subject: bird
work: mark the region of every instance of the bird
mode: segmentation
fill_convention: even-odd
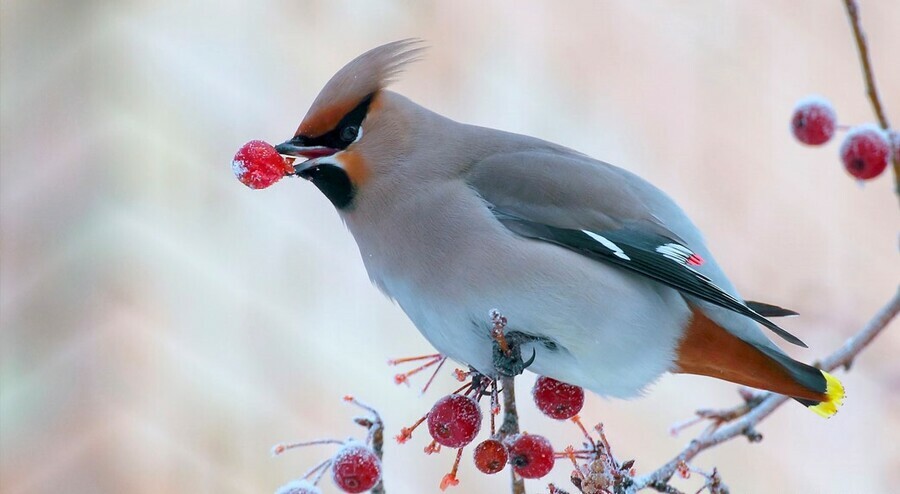
[[[525,369],[617,399],[639,396],[665,372],[707,376],[791,397],[822,417],[832,417],[843,402],[844,386],[831,374],[791,358],[764,333],[763,327],[794,345],[807,346],[769,319],[797,314],[780,306],[743,300],[709,250],[700,231],[670,196],[635,174],[563,146],[532,137],[458,122],[444,117],[387,88],[411,62],[421,59],[427,46],[420,39],[404,39],[373,48],[347,63],[324,85],[292,136],[274,149],[293,162],[296,175],[310,181],[331,202],[355,240],[371,282],[400,306],[415,326],[440,353],[487,376],[516,375]],[[517,348],[515,361],[497,359],[488,313],[496,309],[507,319],[506,335]]]

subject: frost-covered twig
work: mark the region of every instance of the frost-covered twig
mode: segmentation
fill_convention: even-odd
[[[673,459],[655,471],[647,475],[633,478],[634,483],[625,492],[633,493],[645,488],[652,488],[662,492],[671,492],[667,482],[677,472],[679,465],[687,463],[700,453],[705,450],[739,436],[758,437],[754,430],[755,426],[788,400],[786,396],[768,393],[766,397],[739,419],[715,430],[705,432],[693,440]],[[900,290],[898,290],[891,299],[860,331],[850,338],[839,348],[820,362],[821,368],[829,371],[839,367],[848,369],[856,355],[881,333],[900,311]]]
[[[858,50],[868,96],[881,128],[885,130],[890,129],[890,123],[885,112],[879,96],[870,59],[866,37],[862,29],[859,17],[859,11],[856,0],[844,0],[844,2],[853,32],[856,45]],[[895,178],[895,191],[900,197],[900,156],[895,155],[892,159]]]
[[[504,417],[499,433],[500,437],[505,438],[520,432],[517,410],[514,383],[514,377],[508,376],[501,377]],[[516,475],[513,469],[510,469],[511,475],[511,490],[512,494],[525,494],[524,480]]]

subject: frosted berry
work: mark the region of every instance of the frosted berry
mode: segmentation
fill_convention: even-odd
[[[277,490],[275,494],[322,494],[322,492],[317,486],[304,479],[292,481],[284,485]]]
[[[502,471],[509,459],[509,454],[505,445],[499,441],[494,439],[488,439],[478,444],[475,449],[474,454],[474,462],[477,469],[486,474],[494,474]]]
[[[349,493],[360,493],[372,489],[381,478],[381,467],[380,462],[373,451],[360,443],[348,443],[332,458],[332,476],[335,483],[342,491]]]
[[[232,169],[236,177],[243,183],[253,189],[267,188],[285,176],[294,172],[293,167],[269,144],[260,140],[252,140],[243,145],[234,156],[232,164]]]
[[[539,410],[549,417],[560,420],[572,418],[580,412],[584,403],[584,392],[581,387],[564,383],[548,377],[542,376],[537,379],[532,390],[534,401]]]
[[[791,125],[794,136],[800,141],[809,145],[821,145],[829,141],[833,136],[836,125],[836,113],[829,102],[821,98],[811,97],[800,101],[795,107],[791,121]]]
[[[846,136],[840,148],[840,156],[846,170],[853,176],[862,180],[866,180],[874,178],[881,174],[887,166],[891,153],[889,144],[884,132],[880,129],[872,125],[866,125],[852,128]]]
[[[510,457],[509,461],[516,473],[524,478],[540,478],[546,475],[552,470],[555,460],[553,448],[548,440],[544,437],[539,435],[523,434],[511,437],[508,447]]]
[[[477,403],[471,398],[456,394],[452,394],[442,398],[436,403],[428,414],[427,421],[429,432],[436,442],[443,446],[455,448],[463,447],[471,442],[480,430],[482,415]]]

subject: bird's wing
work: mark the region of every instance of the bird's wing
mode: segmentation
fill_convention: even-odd
[[[791,343],[806,347],[803,342],[767,319],[740,299],[709,254],[697,230],[678,207],[662,192],[633,174],[582,155],[551,150],[537,150],[494,155],[474,165],[467,176],[467,182],[483,199],[500,222],[513,232],[522,236],[556,244],[596,260],[621,267],[676,289],[684,294],[747,317],[763,325]]]

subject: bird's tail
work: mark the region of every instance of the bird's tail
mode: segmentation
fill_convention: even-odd
[[[828,418],[835,414],[842,403],[844,396],[844,387],[838,379],[822,370],[795,360],[776,349],[744,341],[706,317],[702,311],[696,309],[677,350],[676,372],[704,375],[789,396],[819,415]]]
[[[787,370],[796,382],[812,392],[816,396],[797,396],[790,394],[794,399],[822,417],[829,418],[835,414],[842,404],[845,394],[843,385],[837,378],[825,371],[792,359],[784,354],[765,348],[757,348]]]

